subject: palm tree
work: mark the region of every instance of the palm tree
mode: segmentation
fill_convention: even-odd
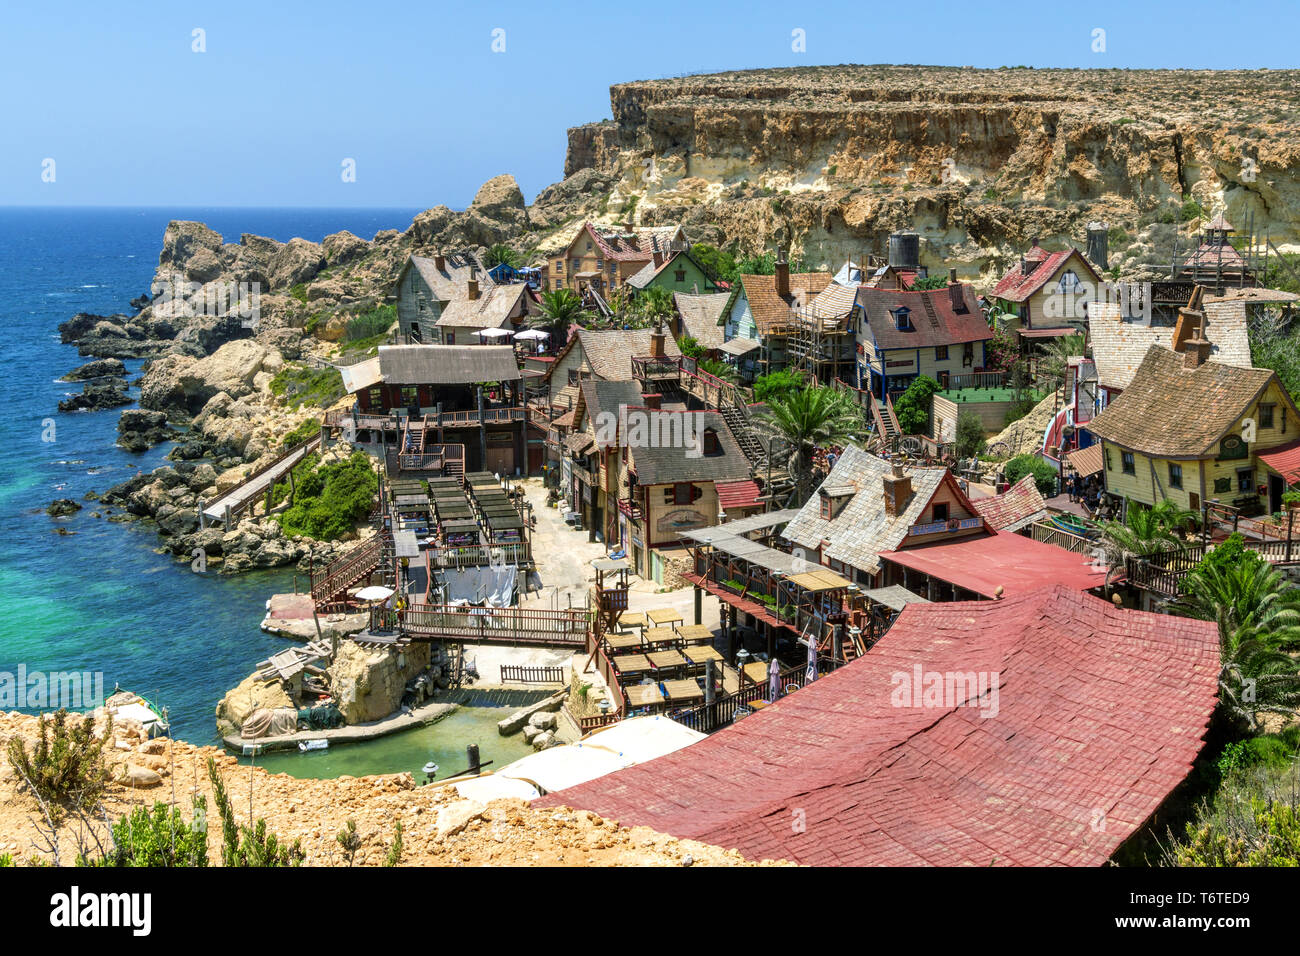
[[[670,317],[674,314],[675,310],[673,295],[669,290],[657,287],[650,287],[640,291],[637,295],[635,302],[637,311],[643,316],[653,321]]]
[[[483,259],[484,264],[489,270],[502,263],[514,268],[518,267],[520,263],[520,255],[506,243],[496,243],[489,248]]]
[[[1111,564],[1121,564],[1127,556],[1143,557],[1183,547],[1180,530],[1197,517],[1195,513],[1180,507],[1173,501],[1166,499],[1149,508],[1131,502],[1123,522],[1109,521],[1102,527],[1101,542]]]
[[[796,482],[799,502],[806,499],[813,455],[817,447],[842,445],[859,437],[865,430],[860,408],[846,393],[824,386],[801,388],[784,396],[771,398],[759,416],[791,449],[788,470]]]
[[[1294,717],[1300,702],[1300,665],[1281,648],[1300,641],[1300,591],[1289,584],[1276,568],[1257,558],[1221,565],[1202,563],[1184,578],[1184,595],[1173,604],[1173,608],[1191,617],[1215,622],[1219,630],[1221,657],[1219,680],[1221,713],[1232,723],[1253,732],[1259,730],[1259,715],[1271,713]]]
[[[566,288],[543,292],[541,298],[540,312],[552,329],[558,343],[563,343],[570,323],[589,315],[583,308],[580,299],[574,291]]]

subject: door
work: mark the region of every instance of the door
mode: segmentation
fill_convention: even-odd
[[[1282,503],[1282,498],[1285,488],[1285,484],[1282,478],[1275,474],[1269,473],[1268,480],[1269,514],[1277,514],[1283,510]]]

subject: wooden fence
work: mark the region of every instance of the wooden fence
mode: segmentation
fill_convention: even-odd
[[[1034,540],[1055,545],[1075,553],[1084,554],[1093,554],[1100,546],[1096,541],[1063,530],[1046,521],[1038,521],[1030,525],[1031,536]]]
[[[562,666],[545,666],[501,665],[500,670],[500,679],[502,683],[513,682],[536,684],[565,684],[567,680],[567,670]]]
[[[706,703],[680,711],[667,713],[670,719],[703,733],[709,733],[732,723],[740,706],[768,700],[770,689],[768,681],[743,686],[735,693],[720,697],[711,703]],[[781,669],[782,694],[787,694],[803,686],[806,673],[806,664]]]
[[[558,610],[539,608],[491,608],[456,605],[413,604],[401,613],[401,629],[412,638],[484,643],[510,643],[573,647],[587,647],[592,621],[591,612],[581,608]]]

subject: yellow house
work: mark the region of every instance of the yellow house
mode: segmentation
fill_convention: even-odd
[[[604,295],[621,286],[650,262],[661,264],[673,253],[675,245],[681,248],[687,241],[682,226],[635,227],[631,223],[602,227],[587,221],[567,245],[549,253],[543,268],[542,288],[549,291],[567,288],[581,294],[590,288]]]
[[[1071,326],[1081,327],[1086,318],[1082,304],[1094,300],[1100,278],[1091,263],[1079,252],[1072,248],[1050,253],[1043,249],[1035,238],[1017,265],[1001,278],[991,293],[991,297],[1000,304],[1005,312],[1016,317],[1011,327],[1023,330],[1064,328]]]
[[[1151,346],[1128,387],[1087,426],[1102,444],[1104,484],[1109,493],[1149,505],[1168,499],[1187,509],[1199,511],[1207,500],[1233,506],[1248,514],[1280,512],[1286,483],[1260,456],[1300,436],[1300,413],[1272,370],[1235,367],[1208,360],[1211,345],[1198,334],[1179,353],[1159,346]]]

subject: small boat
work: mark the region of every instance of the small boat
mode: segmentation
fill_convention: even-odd
[[[1056,528],[1075,535],[1091,539],[1099,535],[1099,530],[1081,518],[1070,513],[1061,512],[1050,515],[1050,521]]]
[[[164,737],[169,734],[169,724],[165,708],[159,708],[142,696],[115,688],[114,693],[104,702],[104,710],[116,719],[132,719],[140,722],[144,728],[148,738]]]
[[[325,750],[329,748],[329,740],[323,739],[317,739],[302,741],[298,742],[298,749],[302,752]]]

